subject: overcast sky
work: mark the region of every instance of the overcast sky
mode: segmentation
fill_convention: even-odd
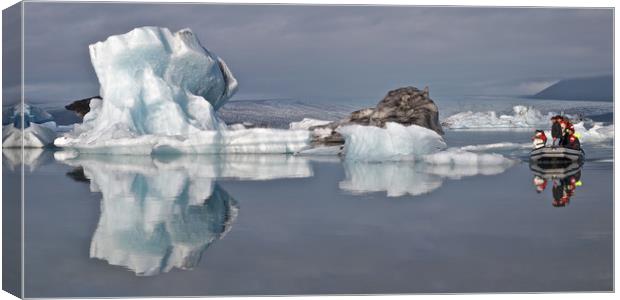
[[[178,4],[66,3],[25,3],[25,65],[26,99],[35,102],[65,102],[98,94],[98,82],[89,60],[88,45],[112,35],[125,33],[136,27],[150,25],[167,27],[174,31],[188,27],[195,32],[205,47],[224,59],[241,83],[236,99],[271,98],[292,98],[306,100],[348,98],[379,99],[390,89],[405,85],[430,86],[432,95],[513,94],[529,94],[534,93],[559,79],[612,73],[613,45],[613,11],[609,9],[406,7],[305,6]]]

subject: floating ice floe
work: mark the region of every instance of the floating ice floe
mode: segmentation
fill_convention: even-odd
[[[372,126],[351,125],[338,128],[337,131],[345,138],[344,154],[347,160],[378,161],[401,160],[414,160],[418,157],[424,155],[434,153],[446,147],[445,143],[440,135],[434,131],[417,125],[404,126],[398,123],[388,122],[384,128]]]
[[[310,134],[304,130],[295,131],[259,128],[230,130],[216,115],[215,111],[225,103],[237,90],[238,83],[224,61],[203,47],[190,29],[184,29],[174,33],[165,28],[153,27],[141,27],[122,35],[110,36],[104,41],[90,45],[90,57],[100,84],[100,94],[104,100],[93,99],[90,103],[90,112],[84,116],[83,123],[75,126],[74,130],[54,140],[56,146],[77,149],[82,152],[98,152],[132,154],[148,154],[160,152],[193,153],[292,153],[308,145]]]
[[[3,142],[2,144],[3,148],[19,148],[23,146],[25,148],[42,148],[48,145],[51,145],[56,137],[56,132],[48,127],[39,124],[31,123],[28,127],[23,129],[15,127],[12,125],[3,126]]]
[[[4,122],[2,136],[2,144],[3,148],[21,148],[22,146],[26,148],[41,148],[52,144],[57,135],[56,131],[59,130],[51,115],[41,108],[25,104],[19,104],[3,111]]]
[[[452,129],[494,129],[517,128],[532,128],[550,125],[549,120],[556,113],[543,114],[538,110],[532,107],[518,105],[513,107],[513,115],[498,115],[495,111],[479,112],[474,112],[470,111],[458,113],[446,118],[441,122],[442,126]]]
[[[584,122],[579,122],[581,123],[574,124],[575,131],[581,136],[579,138],[582,143],[598,143],[613,140],[614,136],[614,125],[604,125],[601,123],[594,123],[592,127],[586,129]]]
[[[263,180],[281,178],[296,178],[313,176],[312,169],[306,159],[292,156],[278,155],[230,155],[223,157],[212,155],[152,156],[91,155],[69,150],[55,152],[55,157],[64,163],[76,168],[73,173],[82,173],[80,181],[89,183],[91,191],[101,193],[101,214],[90,244],[90,257],[107,261],[111,265],[123,266],[141,276],[152,276],[174,269],[192,269],[198,264],[205,251],[211,244],[220,239],[232,228],[240,208],[235,200],[215,181],[219,178],[235,178],[243,180]]]

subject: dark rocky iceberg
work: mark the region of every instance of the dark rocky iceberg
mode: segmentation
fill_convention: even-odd
[[[335,145],[344,144],[344,139],[335,129],[341,126],[354,124],[370,126],[384,127],[387,122],[394,122],[407,126],[412,125],[416,125],[430,129],[440,134],[444,134],[442,127],[439,121],[439,113],[438,108],[434,102],[429,96],[429,90],[427,86],[423,91],[411,86],[389,91],[385,97],[374,107],[366,108],[352,112],[349,117],[343,120],[333,122],[328,124],[311,127],[310,130],[321,129],[332,129],[331,135],[316,136],[312,143],[316,144]]]

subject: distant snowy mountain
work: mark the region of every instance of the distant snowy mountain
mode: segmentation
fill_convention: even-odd
[[[567,79],[561,80],[538,93],[532,96],[532,98],[545,99],[574,100],[610,101],[613,101],[613,76],[609,75],[592,77]]]

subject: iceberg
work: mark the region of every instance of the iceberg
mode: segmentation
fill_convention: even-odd
[[[184,153],[292,153],[308,145],[310,134],[306,131],[293,131],[259,128],[230,130],[216,114],[216,110],[226,103],[238,88],[237,81],[224,61],[201,45],[195,34],[189,28],[173,33],[166,28],[152,27],[140,27],[125,34],[112,36],[89,46],[91,60],[100,84],[100,94],[104,100],[90,99],[90,110],[84,117],[83,123],[54,141],[55,146],[75,149],[85,152],[98,152],[130,154],[148,154],[164,152]]]
[[[28,127],[28,124],[32,123],[36,123],[40,124],[48,122],[53,121],[53,116],[45,110],[39,107],[30,105],[30,104],[21,103],[4,109],[3,110],[3,125],[14,124],[15,127],[22,127],[19,125],[22,121],[22,113],[23,117],[24,127]]]
[[[513,106],[513,115],[498,115],[495,111],[479,112],[474,112],[470,111],[457,113],[446,118],[441,122],[442,126],[452,129],[478,129],[533,128],[541,126],[550,126],[549,119],[556,113],[549,113],[545,115],[535,108],[521,105]]]
[[[55,131],[46,126],[38,124],[32,123],[29,126],[23,129],[15,127],[12,125],[3,126],[3,131],[2,144],[3,148],[21,148],[23,144],[23,148],[42,148],[52,144],[57,135]]]
[[[52,144],[57,135],[56,131],[59,129],[53,119],[51,114],[41,108],[21,103],[3,111],[3,117],[2,144],[3,148],[21,148],[22,146],[26,148],[42,148]]]
[[[599,143],[608,141],[614,139],[614,124],[607,125],[603,125],[603,123],[597,122],[593,124],[593,126],[588,129],[585,126],[584,122],[580,122],[574,125],[575,132],[579,134],[579,138],[582,143]]]
[[[434,153],[446,147],[444,140],[439,134],[432,130],[416,125],[404,126],[397,123],[389,122],[382,128],[373,126],[351,125],[340,127],[336,129],[345,139],[344,151],[345,158],[349,160],[376,161],[405,160],[414,160],[418,157],[424,155]]]

